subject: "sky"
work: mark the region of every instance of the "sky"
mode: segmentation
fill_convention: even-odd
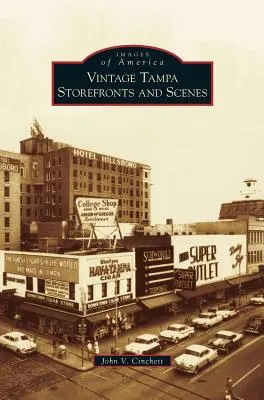
[[[221,203],[239,198],[241,183],[246,178],[253,178],[263,183],[264,114],[263,109],[264,79],[264,30],[262,1],[223,0],[219,2],[208,0],[164,0],[160,3],[147,0],[122,1],[116,0],[96,2],[89,0],[58,0],[54,1],[24,0],[11,0],[1,3],[0,12],[0,85],[1,89],[0,106],[0,149],[19,152],[19,141],[29,136],[32,121],[36,116],[47,137],[76,147],[151,165],[152,171],[151,176],[152,205],[151,224],[164,223],[167,218],[173,218],[175,224],[218,219]],[[214,61],[214,107],[172,107],[109,106],[105,107],[56,107],[51,105],[51,61],[81,61],[90,54],[103,48],[129,44],[137,44],[154,46],[172,52],[185,61]]]

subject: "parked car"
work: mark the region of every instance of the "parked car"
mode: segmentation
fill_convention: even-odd
[[[192,320],[194,327],[203,328],[207,329],[218,324],[223,320],[222,316],[212,312],[204,312],[200,314],[198,318]]]
[[[192,337],[194,333],[194,327],[192,327],[182,324],[171,324],[173,325],[169,325],[167,329],[159,333],[160,340],[161,339],[163,339],[169,342],[177,343],[182,340],[189,337]]]
[[[239,312],[239,310],[238,310],[233,307],[224,306],[220,306],[217,308],[210,308],[209,307],[208,312],[212,312],[223,317],[221,318],[225,320],[232,318],[236,316],[238,316]]]
[[[175,369],[181,371],[192,374],[196,374],[203,368],[210,365],[217,359],[218,355],[217,351],[208,347],[201,345],[194,344],[189,346],[185,349],[184,354],[174,359],[174,365]]]
[[[262,315],[252,315],[247,321],[243,329],[245,333],[250,334],[260,334],[264,333],[264,316]]]
[[[160,342],[159,338],[157,335],[149,334],[144,334],[139,336],[134,340],[136,341],[125,346],[125,353],[130,354],[137,354],[135,355],[144,354],[151,354],[162,349],[162,345]]]
[[[262,294],[256,294],[258,295],[254,295],[249,301],[250,304],[255,305],[263,305],[264,303],[264,295]]]
[[[215,336],[208,341],[208,346],[211,348],[215,349],[219,353],[228,353],[242,344],[243,336],[243,334],[225,330],[223,330],[216,333]]]
[[[12,331],[0,336],[0,346],[5,347],[15,352],[20,355],[33,353],[37,351],[37,346],[32,339],[31,341],[27,335],[21,332],[16,331]]]

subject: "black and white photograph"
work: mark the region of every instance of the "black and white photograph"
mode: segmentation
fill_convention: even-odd
[[[127,2],[119,0],[95,2],[88,0],[11,0],[0,5],[1,92],[0,115],[0,400],[58,400],[63,399],[120,400],[263,400],[264,345],[264,177],[262,148],[264,123],[262,110],[264,86],[263,4],[260,0],[212,2],[208,0],[182,2],[177,0]]]

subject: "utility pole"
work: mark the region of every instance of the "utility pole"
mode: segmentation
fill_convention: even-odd
[[[116,322],[115,337],[115,351],[117,351],[118,337],[118,302],[117,285],[117,279],[116,277],[115,284],[115,318]]]

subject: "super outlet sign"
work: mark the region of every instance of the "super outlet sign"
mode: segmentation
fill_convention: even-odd
[[[191,236],[178,236],[172,237],[172,243],[174,247],[174,268],[191,269],[195,270],[197,286],[202,284],[211,283],[222,280],[226,278],[246,273],[246,235],[195,235]]]

